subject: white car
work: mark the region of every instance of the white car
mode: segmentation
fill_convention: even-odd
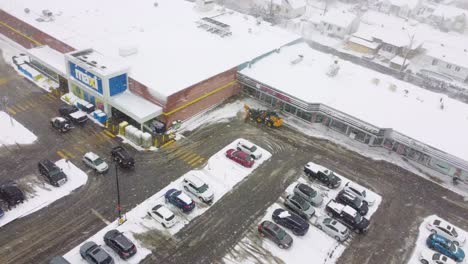
[[[356,195],[362,200],[367,202],[368,206],[372,206],[375,202],[375,198],[373,197],[368,196],[367,190],[364,188],[350,181],[351,182],[346,183],[344,189],[349,191],[355,194]]]
[[[237,144],[237,149],[242,151],[250,155],[252,158],[257,160],[261,158],[262,157],[262,153],[260,151],[257,146],[245,140],[239,140],[239,141]]]
[[[149,217],[150,216],[162,225],[163,227],[168,228],[174,226],[177,222],[177,220],[175,214],[166,207],[163,205],[159,204],[155,206],[148,213]]]
[[[326,216],[320,216],[316,221],[314,225],[319,229],[323,231],[328,234],[328,235],[341,242],[346,240],[349,236],[349,229],[341,223],[334,219],[330,217]]]
[[[456,264],[456,262],[455,261],[440,253],[438,253],[428,249],[425,249],[420,252],[419,260],[421,264]]]
[[[435,233],[452,241],[455,245],[459,246],[463,246],[465,244],[466,238],[465,236],[459,233],[458,232],[455,227],[447,222],[441,219],[434,219],[434,220],[430,222],[426,225],[427,229],[433,233]]]
[[[195,175],[191,174],[185,176],[182,182],[184,188],[187,192],[191,193],[205,203],[209,203],[208,204],[212,202],[214,197],[214,194],[211,188],[205,182]]]
[[[108,164],[96,154],[92,152],[86,152],[88,153],[84,154],[83,159],[82,159],[84,163],[95,170],[100,173],[106,173],[109,168]]]

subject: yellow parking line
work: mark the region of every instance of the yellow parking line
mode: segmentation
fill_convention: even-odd
[[[29,99],[31,100],[26,101],[27,104],[32,107],[36,107],[37,106],[37,102],[33,99]]]
[[[201,159],[197,161],[199,162],[197,163],[203,163],[205,159],[206,158],[201,157]]]
[[[85,152],[85,149],[82,147],[78,145],[74,145],[73,148],[79,152]]]
[[[17,112],[16,111],[9,107],[7,107],[8,112],[13,115],[16,115]]]
[[[111,137],[111,138],[115,138],[116,136],[110,132],[106,130],[104,130],[104,133]]]
[[[99,139],[97,140],[100,142],[106,141],[107,138],[104,136],[98,133],[97,134],[96,132],[95,137]]]
[[[6,84],[9,80],[8,78],[0,78],[0,85]]]
[[[192,166],[196,164],[197,162],[198,164],[198,160],[203,158],[199,157],[201,156],[197,156],[187,162],[188,164]]]
[[[29,107],[24,106],[20,105],[15,105],[15,106],[23,111],[26,111]]]
[[[195,157],[199,156],[197,154],[192,152],[191,154],[183,158],[180,159],[185,160],[183,161],[187,162]]]
[[[45,94],[50,98],[52,99],[56,99],[57,98],[50,93]]]
[[[68,151],[64,149],[62,151],[68,156],[71,158],[72,158],[76,157],[71,153]]]
[[[10,108],[17,112],[21,112],[22,110],[18,107],[16,106],[18,105],[12,105]]]
[[[182,158],[188,157],[188,156],[193,154],[193,152],[189,151],[184,151],[186,152],[182,152],[181,155],[175,155],[180,159],[184,159]]]
[[[112,138],[111,137],[105,133],[103,132],[105,131],[102,131],[98,133],[106,139],[104,140],[108,140]]]
[[[55,152],[62,158],[64,159],[68,159],[68,158],[63,152],[59,151]]]

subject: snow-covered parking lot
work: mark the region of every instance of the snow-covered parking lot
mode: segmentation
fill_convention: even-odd
[[[195,202],[196,206],[194,210],[187,214],[183,213],[176,207],[165,203],[164,194],[171,189],[176,189],[183,190],[182,183],[184,177],[190,174],[195,175],[206,183],[214,191],[214,198],[213,203],[217,202],[228,192],[263,163],[268,160],[271,156],[269,152],[259,147],[262,157],[255,161],[254,165],[250,168],[244,167],[227,158],[225,154],[228,149],[236,149],[236,144],[241,139],[237,139],[209,158],[208,162],[202,169],[190,171],[180,177],[137,206],[126,214],[127,221],[119,226],[116,220],[87,240],[88,241],[93,241],[100,245],[119,263],[120,259],[109,247],[105,246],[103,238],[105,233],[112,229],[117,229],[125,234],[128,238],[134,242],[138,250],[137,254],[126,261],[126,263],[138,263],[152,252],[141,242],[136,239],[137,235],[147,231],[156,229],[169,236],[176,234],[178,232],[193,219],[207,211],[210,207],[188,193]],[[159,223],[147,214],[156,204],[164,204],[176,215],[177,223],[173,226],[169,228],[165,228]],[[86,263],[81,257],[79,253],[80,244],[63,256],[73,263]]]
[[[427,238],[431,235],[431,231],[427,227],[428,223],[433,223],[433,221],[438,219],[444,221],[445,220],[436,215],[431,215],[424,219],[419,228],[419,232],[415,247],[412,255],[407,264],[421,264],[419,258],[422,252],[435,252],[430,250],[426,244]],[[455,228],[456,232],[457,232],[459,237],[467,239],[468,232],[452,224],[447,222],[451,227]],[[468,243],[464,242],[466,243],[460,247],[465,253],[468,252]],[[467,263],[466,259],[460,263]]]
[[[5,215],[0,220],[0,227],[18,218],[23,217],[39,210],[47,206],[70,193],[82,185],[86,184],[88,178],[86,173],[81,170],[73,164],[62,159],[56,162],[56,165],[61,168],[67,177],[67,182],[63,185],[59,187],[54,187],[44,182],[43,184],[39,185],[34,182],[32,183],[27,183],[32,191],[28,192],[26,195],[24,203],[20,204],[5,212]]]
[[[249,232],[223,260],[227,263],[270,263],[270,258],[279,259],[281,263],[292,263],[297,264],[306,263],[323,264],[335,263],[354,236],[359,235],[352,232],[349,239],[342,243],[339,242],[313,225],[318,216],[325,215],[325,207],[328,202],[335,197],[338,193],[349,180],[341,175],[335,174],[343,180],[341,186],[336,189],[329,189],[315,182],[311,182],[304,175],[286,189],[285,193],[280,197],[278,201],[268,208],[262,218],[257,224],[267,220],[272,221],[272,214],[275,209],[280,208],[285,209],[283,202],[285,197],[293,192],[294,187],[299,183],[303,183],[311,186],[322,194],[323,198],[323,202],[320,206],[315,208],[315,216],[309,220],[310,226],[308,233],[304,236],[295,236],[288,230],[285,231],[292,236],[294,241],[290,249],[281,249],[274,243],[268,239],[261,238],[257,230],[257,225],[252,226]],[[381,203],[382,197],[370,190],[366,190],[368,199],[376,200],[370,208],[365,217],[369,219],[376,211]]]
[[[35,135],[12,117],[6,113],[0,110],[0,146],[4,145],[25,144],[30,144],[34,142],[37,138]]]

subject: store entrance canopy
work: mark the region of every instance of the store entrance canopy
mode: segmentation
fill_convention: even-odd
[[[110,104],[115,108],[121,112],[127,115],[139,123],[142,124],[162,114],[162,107],[154,104],[141,97],[134,94],[128,91],[111,97]]]

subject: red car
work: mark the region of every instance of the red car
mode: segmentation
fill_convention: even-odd
[[[244,166],[245,167],[251,168],[252,167],[254,163],[254,159],[252,159],[251,155],[248,154],[242,151],[233,149],[229,149],[226,153],[226,157]]]

